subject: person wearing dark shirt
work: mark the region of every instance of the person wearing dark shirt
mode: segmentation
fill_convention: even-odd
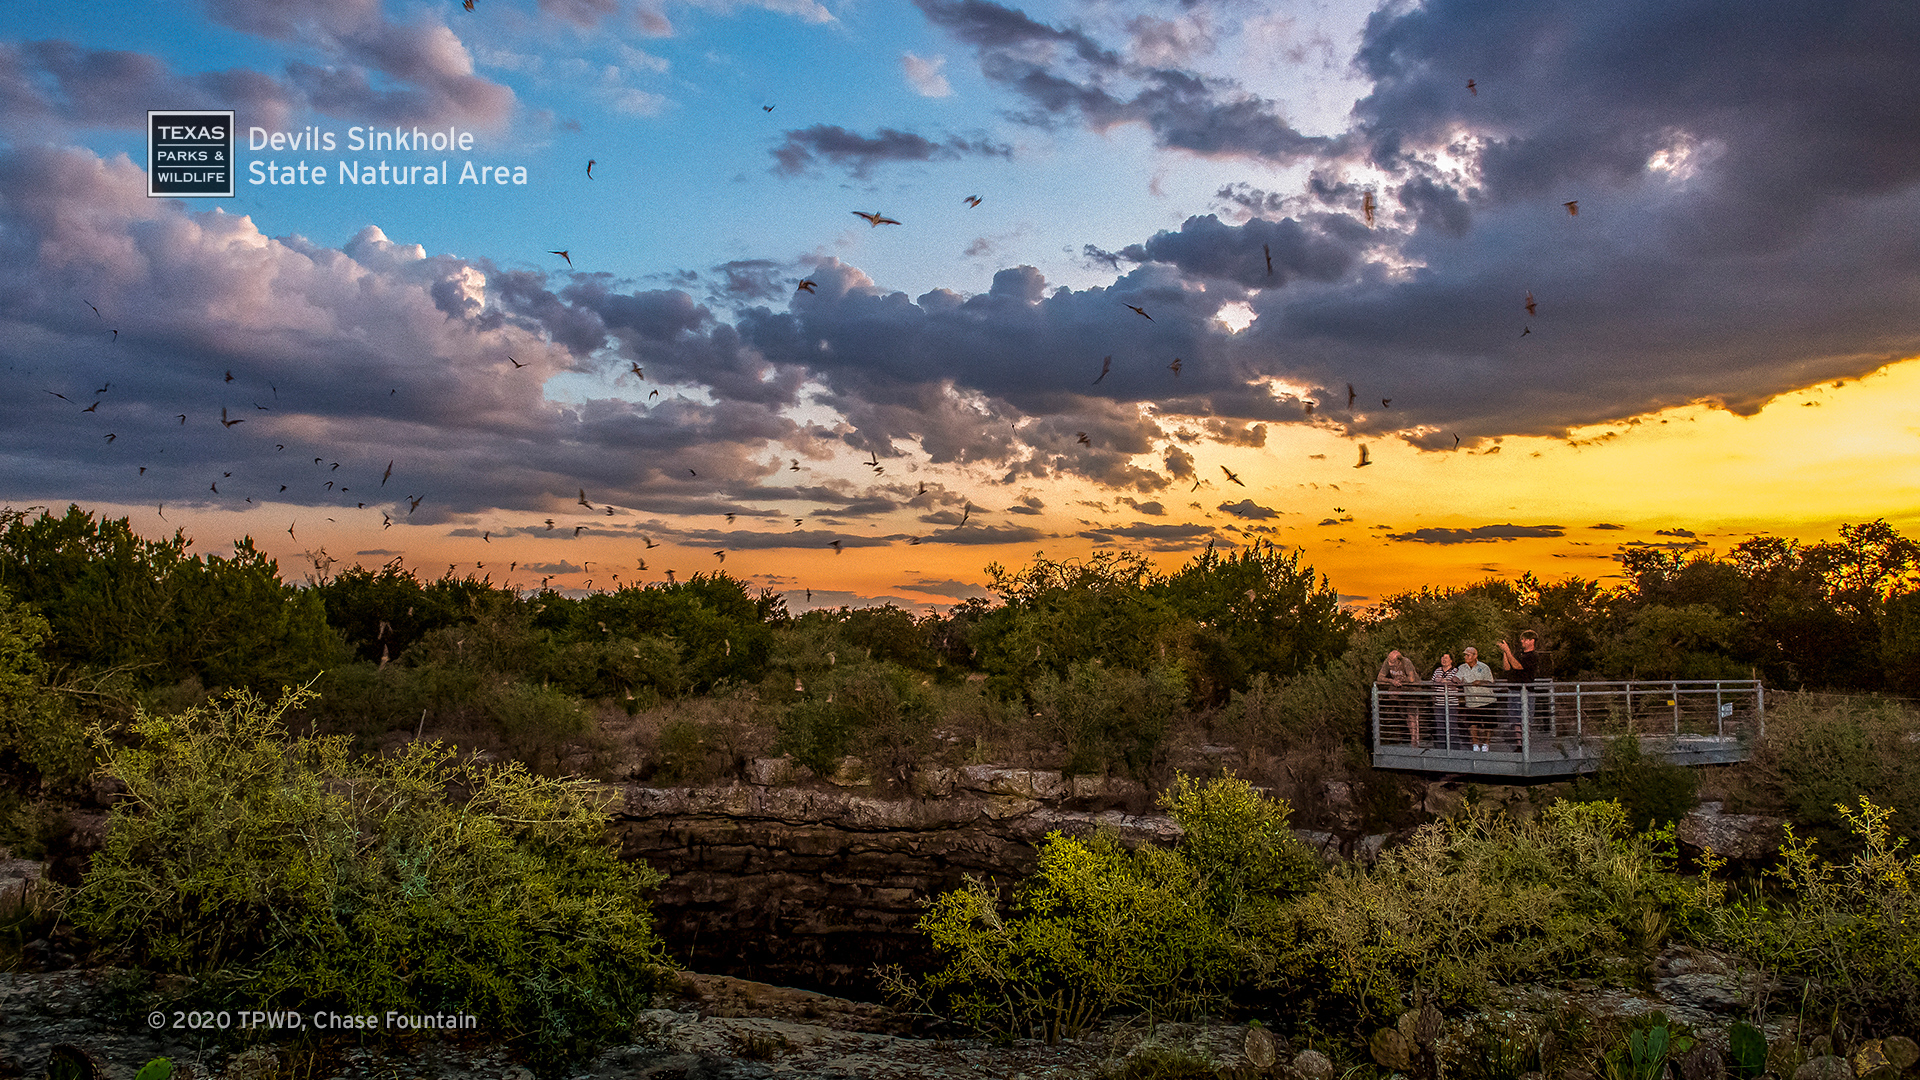
[[[1507,728],[1515,751],[1519,749],[1522,741],[1519,726],[1524,715],[1521,695],[1527,692],[1528,685],[1536,680],[1538,669],[1537,636],[1531,629],[1520,633],[1520,652],[1516,654],[1505,639],[1499,643],[1503,660],[1503,681],[1514,684],[1510,690]]]

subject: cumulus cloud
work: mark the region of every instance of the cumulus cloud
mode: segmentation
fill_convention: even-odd
[[[919,95],[930,98],[950,97],[953,91],[942,71],[946,61],[944,56],[922,58],[911,52],[904,52],[901,59],[902,65],[908,83]]]

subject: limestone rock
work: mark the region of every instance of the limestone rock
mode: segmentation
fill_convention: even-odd
[[[1681,1080],[1724,1080],[1726,1073],[1724,1061],[1718,1051],[1705,1043],[1695,1046],[1676,1060]]]
[[[1695,850],[1711,850],[1717,855],[1733,861],[1748,861],[1764,859],[1776,853],[1784,838],[1781,819],[1760,815],[1729,815],[1722,812],[1723,804],[1719,802],[1703,802],[1678,823],[1677,838],[1681,843]]]
[[[1329,863],[1338,863],[1342,857],[1340,838],[1336,834],[1324,831],[1294,829],[1293,834],[1296,839],[1320,856],[1323,861]]]
[[[751,783],[762,786],[787,785],[813,778],[812,770],[796,762],[788,755],[775,758],[755,758],[748,764],[748,777]]]
[[[1811,1058],[1794,1071],[1792,1080],[1854,1080],[1855,1072],[1845,1058],[1834,1055],[1824,1055]]]
[[[1309,1049],[1300,1052],[1293,1058],[1292,1069],[1304,1080],[1331,1080],[1334,1074],[1334,1068],[1330,1059],[1320,1052]]]
[[[1055,800],[1067,794],[1068,784],[1060,773],[1054,771],[1004,767],[991,765],[975,765],[960,769],[959,786],[993,795],[1035,800]]]
[[[871,774],[866,764],[860,757],[848,756],[840,759],[832,775],[827,778],[828,782],[836,786],[849,788],[869,786],[871,779]]]
[[[0,849],[0,908],[10,909],[22,900],[33,887],[45,877],[46,864],[28,860],[10,858],[5,849]]]
[[[1243,1047],[1247,1060],[1256,1067],[1264,1070],[1271,1068],[1276,1059],[1277,1047],[1274,1039],[1270,1032],[1260,1027],[1251,1027],[1246,1034]]]
[[[1883,1050],[1892,1065],[1903,1071],[1920,1062],[1920,1045],[1907,1036],[1891,1036],[1882,1041]]]
[[[1370,834],[1360,838],[1355,847],[1355,856],[1358,860],[1370,864],[1376,863],[1390,838],[1390,834]]]

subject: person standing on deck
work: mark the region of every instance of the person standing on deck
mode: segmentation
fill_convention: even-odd
[[[1417,716],[1418,708],[1408,690],[1421,684],[1421,679],[1413,662],[1396,648],[1390,651],[1378,670],[1375,682],[1383,688],[1380,694],[1383,718],[1399,719],[1404,714],[1409,730],[1409,737],[1413,745],[1419,745],[1419,736]]]
[[[1452,655],[1446,652],[1441,657],[1430,679],[1434,695],[1432,714],[1433,729],[1438,733],[1441,746],[1445,749],[1452,749],[1452,723],[1456,700],[1455,688],[1461,684],[1455,673]],[[1415,745],[1420,745],[1416,737]]]
[[[1513,685],[1512,696],[1508,704],[1506,728],[1516,750],[1521,746],[1520,724],[1525,713],[1522,697],[1536,678],[1538,669],[1537,637],[1533,630],[1524,630],[1520,635],[1521,650],[1517,655],[1505,640],[1498,643],[1503,655],[1503,680]]]
[[[1473,752],[1486,752],[1490,750],[1487,733],[1497,698],[1492,688],[1495,682],[1490,668],[1478,659],[1478,649],[1468,645],[1463,652],[1463,662],[1454,672],[1463,689],[1463,707],[1461,714],[1469,730]]]

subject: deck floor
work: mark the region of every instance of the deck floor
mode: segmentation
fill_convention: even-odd
[[[1596,771],[1609,736],[1570,737],[1539,736],[1532,740],[1526,756],[1517,750],[1472,751],[1464,747],[1445,748],[1429,746],[1383,745],[1374,748],[1373,767],[1396,770],[1494,776],[1531,777],[1569,776]],[[1747,760],[1751,747],[1733,735],[1639,735],[1644,755],[1683,765],[1723,764]]]

